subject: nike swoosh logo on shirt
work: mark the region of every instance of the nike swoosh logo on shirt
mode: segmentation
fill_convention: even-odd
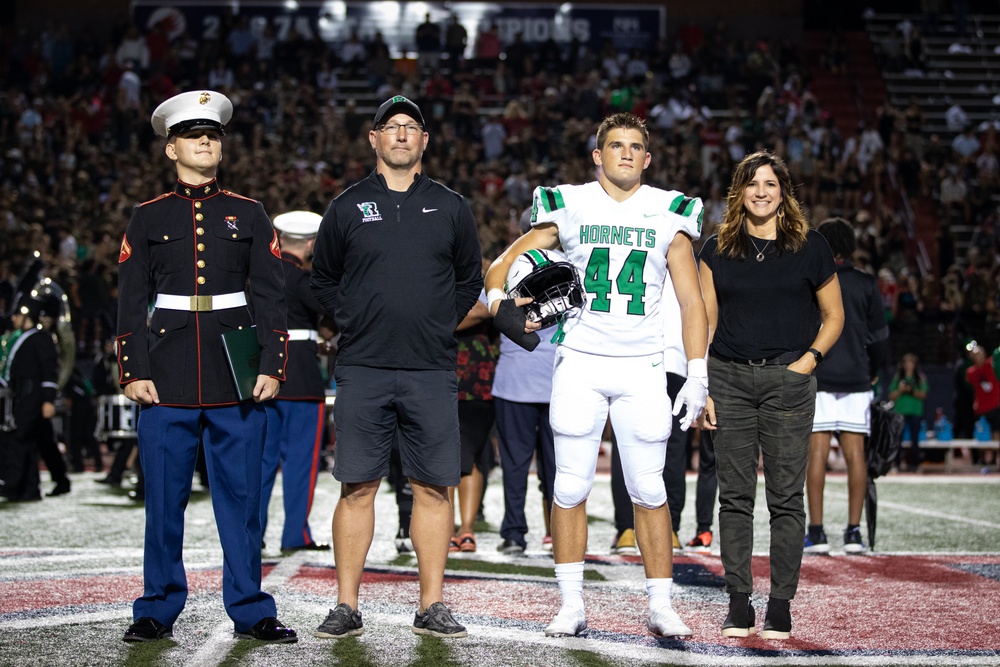
[[[656,367],[662,364],[662,360],[661,362],[656,362],[652,363],[652,367]]]
[[[647,218],[656,217],[660,215],[659,213],[648,214],[644,213],[642,217]]]
[[[436,211],[439,210],[436,208],[429,209],[427,208],[422,208],[422,212],[425,213]]]

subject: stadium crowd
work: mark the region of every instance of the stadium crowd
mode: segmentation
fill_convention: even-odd
[[[494,259],[519,233],[518,224],[535,185],[592,181],[594,133],[601,118],[612,111],[631,111],[649,121],[653,160],[644,181],[703,198],[706,211],[705,239],[721,219],[732,167],[750,152],[767,147],[787,160],[812,224],[836,214],[850,221],[858,239],[855,265],[878,276],[885,309],[895,332],[919,322],[940,328],[945,361],[955,360],[962,335],[995,336],[1000,320],[1000,231],[993,196],[1000,186],[996,127],[964,128],[953,141],[923,133],[919,107],[880,106],[876,116],[845,137],[810,89],[810,72],[800,46],[787,39],[748,40],[736,37],[723,20],[709,28],[687,24],[648,50],[619,51],[609,42],[596,53],[583,43],[501,43],[494,28],[471,37],[464,57],[442,37],[431,69],[424,49],[416,62],[395,61],[378,33],[334,44],[292,33],[282,42],[269,30],[255,35],[247,21],[231,15],[215,39],[196,40],[188,34],[172,39],[160,25],[145,30],[124,16],[107,41],[75,33],[64,24],[0,35],[0,307],[6,313],[25,259],[38,250],[49,263],[49,276],[69,294],[80,364],[88,365],[114,334],[118,247],[134,205],[171,188],[175,177],[148,122],[154,106],[177,92],[203,87],[222,91],[236,103],[220,173],[227,187],[262,201],[271,216],[298,208],[323,213],[331,199],[372,171],[375,159],[367,140],[372,110],[350,92],[366,88],[379,100],[398,92],[422,103],[433,138],[424,159],[427,174],[467,197],[476,216],[484,258]],[[900,192],[940,200],[942,221],[975,226],[969,256],[956,256],[948,224],[942,224],[933,268],[918,268],[912,233],[899,206]],[[840,68],[842,43],[833,37],[816,67]],[[896,349],[893,362],[904,353],[924,350]]]

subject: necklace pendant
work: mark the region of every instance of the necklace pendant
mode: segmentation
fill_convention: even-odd
[[[763,252],[764,251],[759,251],[757,255],[756,256],[756,261],[761,262],[764,260],[765,256]]]

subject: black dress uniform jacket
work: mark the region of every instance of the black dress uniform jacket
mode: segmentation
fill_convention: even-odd
[[[288,400],[321,401],[325,400],[325,388],[317,357],[317,342],[313,340],[293,340],[289,342],[287,371],[288,379],[282,387],[279,399]],[[302,269],[302,261],[297,257],[289,253],[282,253],[287,306],[288,330],[304,329],[316,331],[322,310],[322,306],[312,293],[310,287],[310,273]]]
[[[240,402],[221,341],[221,333],[256,324],[257,339],[261,347],[260,372],[283,381],[286,375],[287,345],[286,308],[278,238],[260,202],[221,189],[215,180],[196,187],[179,182],[173,191],[136,207],[125,233],[119,260],[119,308],[117,346],[120,385],[150,378],[155,384],[162,406],[205,406],[233,404]],[[157,294],[189,296],[217,295],[248,291],[251,310],[246,306],[201,312],[155,308],[147,326],[148,305],[155,302]]]
[[[326,311],[333,313],[340,335],[337,364],[411,370],[455,370],[457,355],[456,325],[465,317],[478,298],[483,286],[481,254],[477,229],[470,207],[461,195],[419,173],[409,188],[397,201],[381,175],[375,172],[343,192],[331,203],[321,223],[314,249],[312,290]]]

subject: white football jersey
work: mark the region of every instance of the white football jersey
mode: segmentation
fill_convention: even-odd
[[[580,316],[566,321],[564,345],[577,351],[608,356],[636,356],[664,352],[664,327],[661,308],[661,293],[667,273],[666,253],[676,233],[684,232],[694,240],[700,236],[703,207],[700,199],[687,197],[679,191],[667,191],[643,185],[625,201],[618,202],[608,195],[598,180],[584,185],[561,185],[553,188],[537,187],[533,195],[532,224],[552,223],[557,224],[562,251],[581,273],[585,300]]]

